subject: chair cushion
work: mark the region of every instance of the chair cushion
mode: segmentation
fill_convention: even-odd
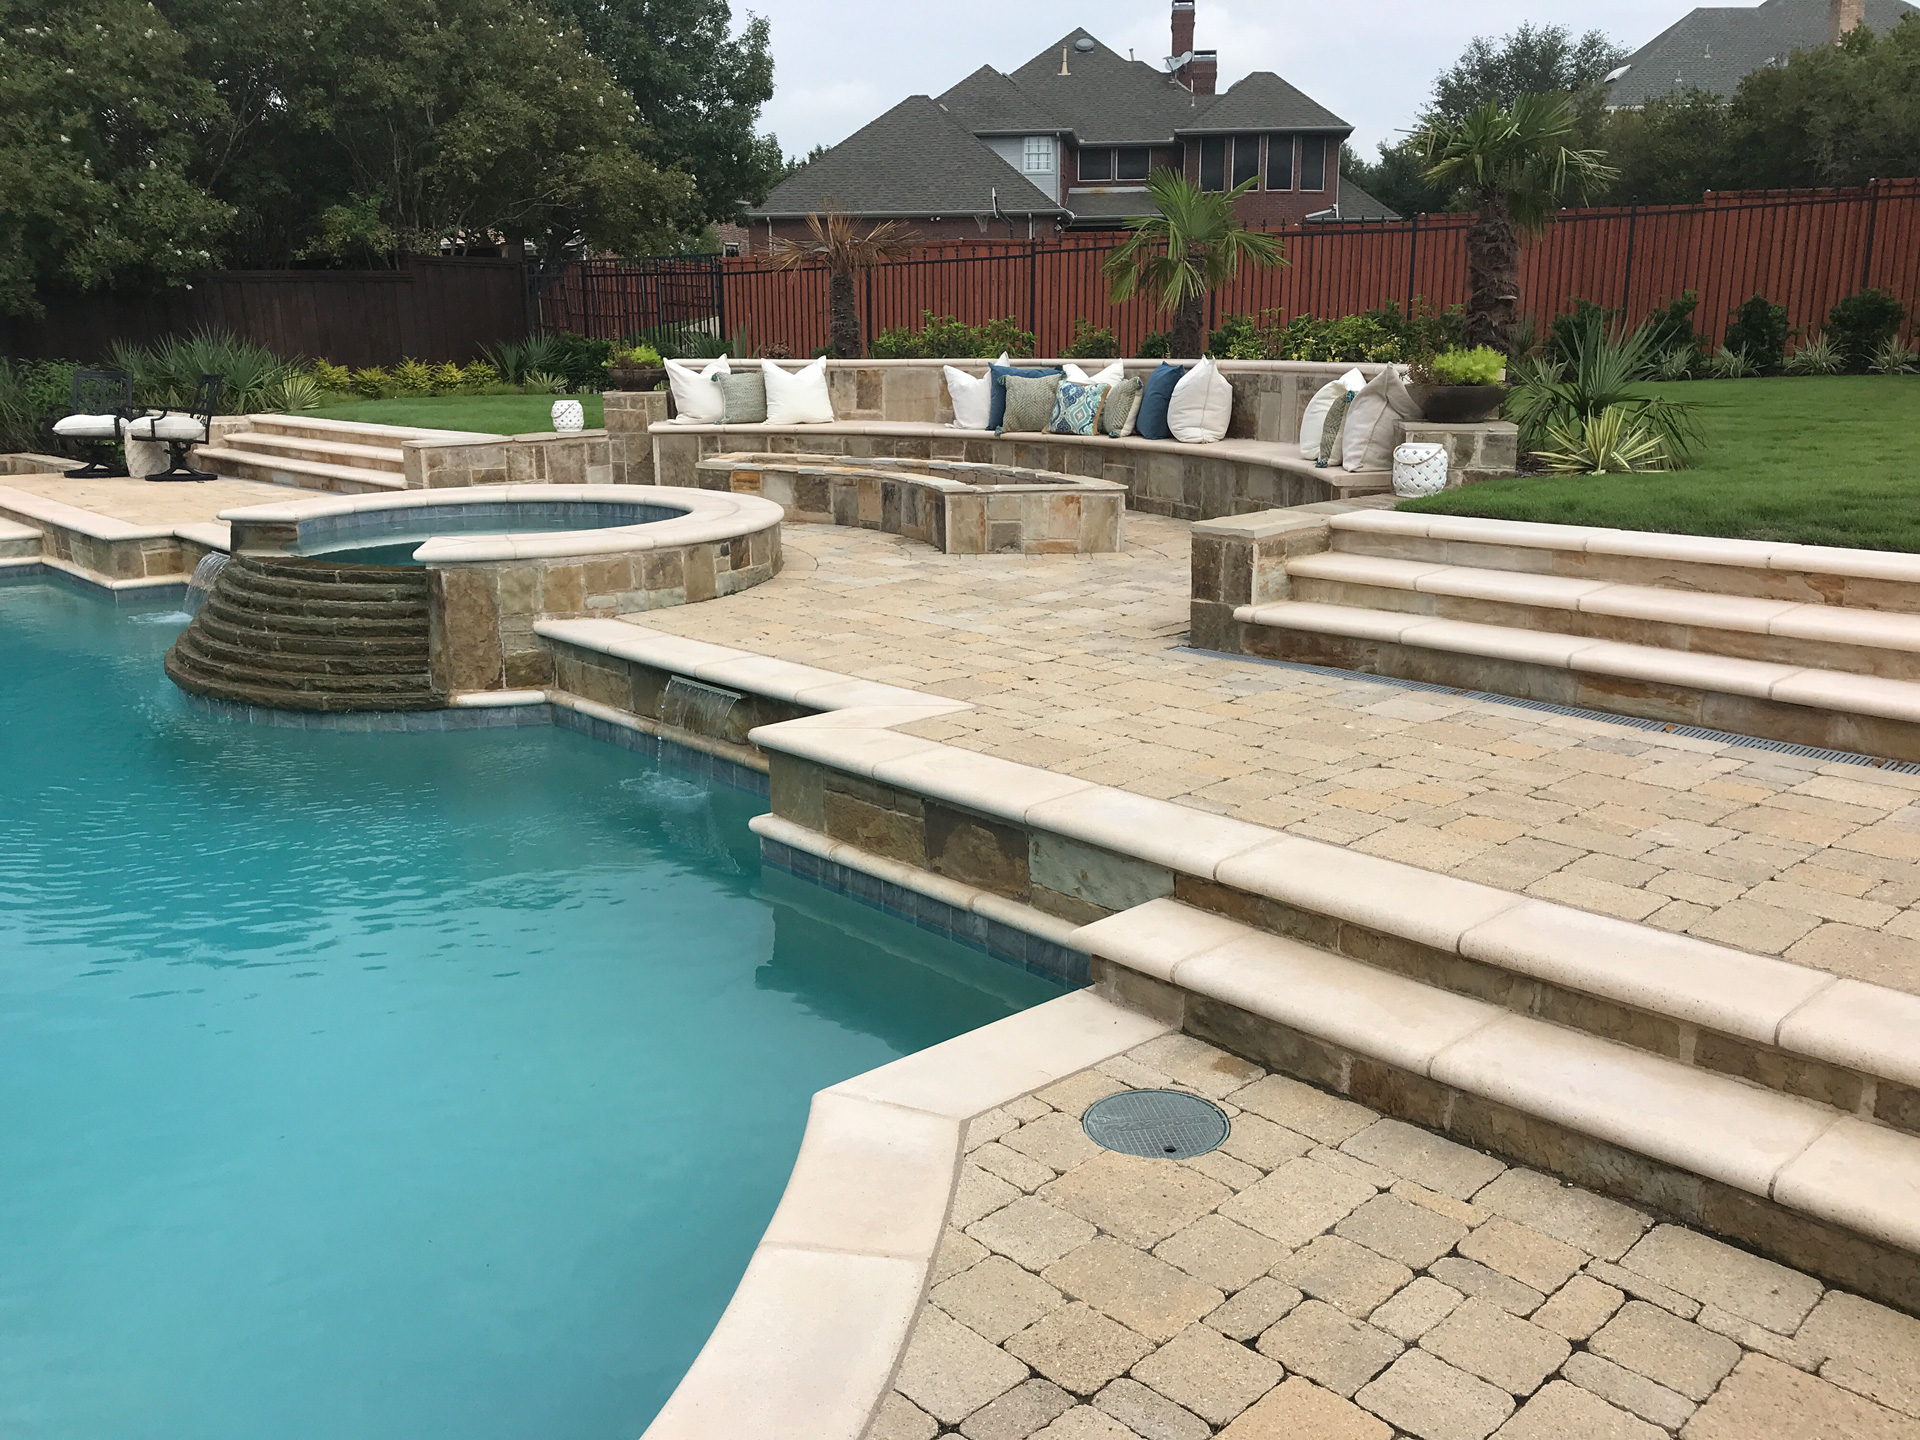
[[[772,360],[761,360],[767,400],[767,422],[774,424],[804,424],[833,423],[836,419],[831,403],[825,361],[823,357],[791,373]]]
[[[671,358],[664,361],[678,418],[689,423],[721,424],[725,406],[724,397],[717,382],[719,375],[730,373],[727,357],[722,355],[698,371]]]
[[[1109,393],[1101,418],[1101,427],[1110,438],[1124,438],[1134,433],[1145,385],[1144,379],[1129,376],[1115,384]]]
[[[1052,417],[1062,377],[1057,373],[1038,376],[1009,375],[1005,381],[1005,403],[999,433],[1017,432],[1022,433],[1045,431]]]
[[[1187,367],[1162,362],[1148,378],[1136,422],[1137,433],[1144,439],[1167,440],[1174,438],[1167,422],[1167,413],[1175,385],[1185,375]]]
[[[53,429],[56,435],[74,438],[96,438],[117,439],[119,435],[119,418],[114,415],[98,415],[76,414],[67,416],[55,422]]]
[[[1213,443],[1224,439],[1230,423],[1233,394],[1231,385],[1209,356],[1201,360],[1176,383],[1168,407],[1167,422],[1174,439],[1184,443]]]
[[[752,371],[742,371],[716,377],[722,393],[724,405],[721,423],[729,425],[766,422],[768,417],[766,388],[763,374]]]
[[[1058,385],[1055,405],[1047,426],[1048,433],[1087,436],[1098,433],[1101,412],[1111,387],[1103,383],[1078,383],[1064,378]]]
[[[170,415],[162,417],[144,417],[128,422],[125,433],[128,438],[144,440],[201,440],[206,432],[201,421],[189,415]]]
[[[1006,382],[1009,377],[1036,378],[1061,375],[1062,371],[1052,368],[1015,367],[1007,365],[995,364],[989,368],[989,376],[992,387],[987,428],[997,431],[1006,428],[1004,414],[1007,401]]]

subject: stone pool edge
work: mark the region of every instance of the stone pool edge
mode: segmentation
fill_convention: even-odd
[[[959,1173],[966,1124],[977,1116],[1173,1030],[1174,1026],[1081,990],[964,1034],[818,1092],[786,1190],[721,1319],[681,1382],[646,1432],[644,1440],[714,1440],[714,1436],[781,1436],[791,1440],[858,1440],[890,1390],[925,1293]]]

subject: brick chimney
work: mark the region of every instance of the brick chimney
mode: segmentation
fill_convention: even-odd
[[[1183,56],[1192,54],[1188,64],[1176,66],[1172,72],[1175,79],[1196,95],[1213,95],[1216,91],[1218,67],[1217,51],[1198,51],[1194,49],[1195,25],[1195,0],[1172,0],[1172,58],[1177,61]]]
[[[1864,23],[1864,0],[1829,0],[1829,41],[1837,43],[1845,34]],[[1189,30],[1191,30],[1191,19],[1189,19]]]

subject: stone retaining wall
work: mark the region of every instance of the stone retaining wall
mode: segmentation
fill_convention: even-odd
[[[623,483],[614,481],[609,434],[605,429],[591,429],[569,434],[549,432],[500,437],[477,442],[465,438],[442,441],[413,439],[401,443],[406,489],[461,487],[509,484],[542,484],[575,485]]]

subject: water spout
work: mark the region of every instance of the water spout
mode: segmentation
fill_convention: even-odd
[[[187,584],[186,609],[189,614],[197,614],[221,573],[229,562],[229,555],[216,551],[209,551],[198,563]]]
[[[670,679],[661,701],[660,720],[664,725],[720,739],[727,739],[726,722],[733,707],[743,698],[740,693],[711,686],[676,675]]]

